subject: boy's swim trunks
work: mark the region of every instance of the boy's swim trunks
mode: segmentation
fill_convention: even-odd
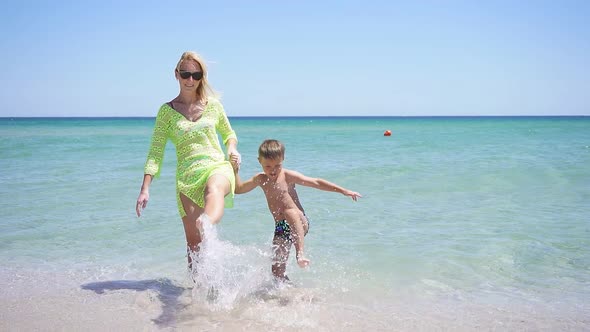
[[[275,236],[282,238],[286,240],[293,241],[292,235],[291,233],[291,229],[286,219],[282,219],[284,220],[275,221]],[[309,229],[309,218],[306,217],[308,224],[308,231]]]

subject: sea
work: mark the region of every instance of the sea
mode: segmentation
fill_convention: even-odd
[[[286,146],[285,168],[327,180],[363,195],[357,202],[341,194],[300,186],[296,187],[311,226],[304,243],[311,265],[302,270],[291,256],[286,270],[292,283],[277,283],[271,276],[273,221],[261,189],[235,196],[234,208],[227,208],[219,225],[207,227],[198,274],[206,277],[195,283],[187,268],[185,235],[175,202],[175,147],[168,142],[161,176],[152,183],[148,205],[139,219],[135,210],[155,118],[0,118],[0,331],[546,331],[590,331],[590,117],[230,117],[242,158],[241,176],[246,179],[262,170],[257,160],[257,147],[266,138],[280,139]]]

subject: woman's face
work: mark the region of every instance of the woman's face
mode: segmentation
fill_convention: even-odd
[[[195,92],[201,82],[202,76],[202,69],[198,62],[190,60],[182,62],[178,69],[175,73],[176,78],[178,79],[181,90],[185,90]],[[183,75],[188,78],[183,78],[182,75]],[[193,78],[196,76],[199,78],[197,79]],[[200,72],[200,78],[198,76]]]

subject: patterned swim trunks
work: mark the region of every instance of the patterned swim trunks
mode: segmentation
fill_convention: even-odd
[[[293,241],[292,235],[291,233],[291,229],[286,219],[282,219],[284,220],[275,221],[275,233],[274,231],[275,236],[282,238],[286,240]],[[309,218],[306,217],[308,224],[308,231],[309,229],[309,225],[310,223]]]

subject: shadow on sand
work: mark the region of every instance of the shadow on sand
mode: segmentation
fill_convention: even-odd
[[[180,295],[189,289],[176,285],[168,279],[153,279],[151,280],[117,280],[98,282],[94,282],[81,285],[81,289],[93,291],[98,294],[103,294],[107,291],[122,290],[131,290],[139,292],[144,291],[151,290],[155,292],[162,305],[162,312],[158,317],[152,320],[154,323],[161,327],[171,326],[175,321],[175,313],[187,306],[179,301]]]

